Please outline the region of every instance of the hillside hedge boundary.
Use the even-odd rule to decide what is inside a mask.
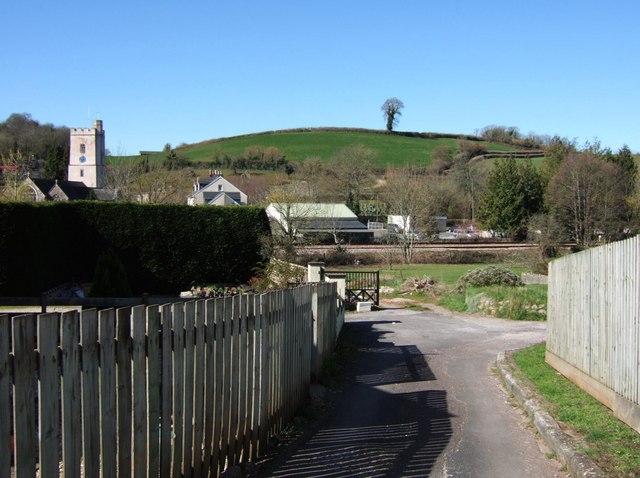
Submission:
[[[0,203],[0,296],[35,296],[59,284],[69,282],[85,283],[93,281],[98,257],[110,248],[125,267],[132,293],[173,293],[190,288],[194,284],[238,284],[247,282],[262,265],[261,245],[264,237],[270,233],[265,210],[254,207],[194,207],[179,205],[144,205],[128,203],[101,203],[90,200],[65,203],[31,204],[27,203]]]

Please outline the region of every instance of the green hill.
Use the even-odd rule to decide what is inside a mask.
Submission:
[[[503,151],[516,150],[511,145],[482,142],[479,138],[471,136],[433,133],[389,133],[379,130],[370,130],[327,128],[317,128],[268,132],[206,141],[200,143],[182,146],[176,149],[178,156],[183,157],[192,162],[201,164],[211,162],[217,157],[229,156],[233,157],[243,155],[248,148],[257,146],[263,148],[276,147],[283,153],[286,159],[292,162],[300,162],[309,157],[317,157],[327,162],[337,151],[346,146],[360,144],[376,152],[376,162],[378,167],[427,166],[431,164],[431,154],[436,147],[446,147],[455,153],[459,139],[479,142],[486,150]],[[164,153],[150,156],[151,160],[162,160]]]

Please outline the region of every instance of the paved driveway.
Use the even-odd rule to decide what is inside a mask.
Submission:
[[[349,315],[345,326],[359,350],[351,371],[353,384],[336,396],[333,411],[295,446],[259,471],[261,477],[481,477],[563,477],[558,461],[549,459],[520,411],[514,408],[491,368],[498,352],[519,348],[545,340],[546,323],[516,322],[481,317],[455,316],[448,313],[398,309]]]

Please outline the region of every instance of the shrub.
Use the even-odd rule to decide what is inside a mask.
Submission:
[[[90,295],[94,297],[126,297],[131,296],[131,292],[125,266],[112,249],[108,249],[102,253],[98,259]]]
[[[459,140],[457,147],[458,151],[457,158],[467,160],[479,155],[485,154],[487,151],[483,144],[476,142],[463,140]]]
[[[520,139],[521,136],[517,127],[510,127],[504,126],[490,125],[482,129],[481,134],[482,138],[486,141],[493,142],[512,143],[516,140]]]
[[[483,287],[495,285],[510,286],[514,287],[523,285],[523,283],[515,273],[507,269],[493,266],[490,266],[482,269],[474,269],[461,276],[458,282],[458,287],[461,289],[465,289],[468,287]]]
[[[356,259],[353,253],[352,253],[347,249],[339,245],[335,249],[329,252],[325,256],[325,263],[332,266],[339,265],[349,265],[354,264]]]
[[[280,289],[298,286],[305,283],[306,269],[291,263],[273,258],[266,266],[260,276],[253,277],[248,283],[255,291],[262,292],[275,289]]]

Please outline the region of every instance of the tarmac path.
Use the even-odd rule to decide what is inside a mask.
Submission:
[[[359,351],[350,372],[352,383],[341,392],[331,394],[333,403],[331,412],[291,447],[270,462],[260,467],[259,477],[433,477],[542,478],[567,476],[558,461],[547,457],[548,453],[520,410],[515,408],[492,369],[498,352],[520,348],[545,340],[546,324],[539,322],[519,322],[476,316],[456,315],[443,311],[424,311],[404,309],[388,309],[383,311],[348,315],[345,328]]]

